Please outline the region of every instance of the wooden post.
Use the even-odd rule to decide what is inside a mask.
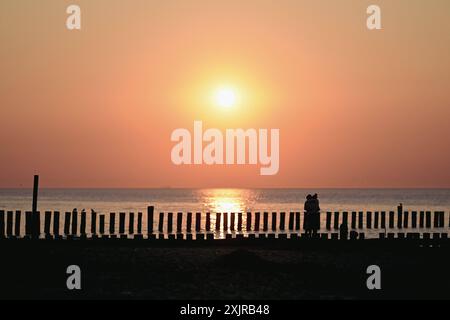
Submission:
[[[390,211],[389,214],[389,228],[394,228],[394,221],[395,213],[394,211]]]
[[[216,219],[215,228],[218,232],[221,228],[221,213],[217,212],[216,213]],[[188,215],[188,220],[189,218],[189,213]]]
[[[252,220],[252,214],[251,212],[247,212],[246,225],[246,229],[247,231],[251,231],[252,229],[251,230]]]
[[[431,228],[431,211],[426,211],[426,228]]]
[[[64,229],[64,233],[66,236],[69,235],[70,231],[70,221],[71,213],[69,212],[65,212]]]
[[[425,213],[424,211],[420,211],[419,222],[419,228],[424,228],[424,222],[425,218],[424,220]]]
[[[377,211],[375,211],[374,216],[374,227],[375,229],[379,229],[379,212]]]
[[[343,213],[342,220],[342,224],[346,225],[348,229],[348,212],[344,211]]]
[[[26,211],[25,216],[26,221],[25,222],[25,233],[28,237],[29,236],[32,234],[32,212],[30,211]]]
[[[439,213],[438,211],[434,211],[434,215],[433,226],[434,228],[438,228],[439,226]]]
[[[105,215],[103,214],[102,213],[99,217],[99,231],[101,235],[104,235],[105,231]]]
[[[86,234],[86,212],[84,211],[81,212],[80,230],[80,235],[85,236]]]
[[[187,215],[186,227],[186,231],[189,233],[192,232],[192,212],[188,212]],[[216,215],[216,220],[217,218],[217,213]],[[219,218],[220,220],[220,216],[219,214]],[[216,227],[217,229],[217,225],[216,223]]]
[[[168,233],[172,233],[173,223],[173,214],[172,212],[168,212],[167,221],[167,231]]]
[[[40,213],[41,212],[37,211],[33,214],[32,219],[32,223],[33,229],[32,236],[37,239],[39,238],[41,229],[40,228]]]
[[[32,208],[32,212],[34,215],[37,211],[38,196],[39,182],[39,175],[34,175],[33,193]]]
[[[228,214],[229,213],[225,212],[223,214],[223,229],[224,231],[228,231]]]
[[[110,235],[114,235],[115,233],[115,216],[116,216],[114,212],[111,212],[110,215],[109,232]]]
[[[196,214],[196,232],[200,232],[201,230],[201,214],[202,213],[198,212]]]
[[[371,229],[372,227],[372,213],[371,211],[367,211],[366,215],[367,214],[366,220],[367,219],[366,225],[367,229]]]
[[[242,231],[243,217],[242,212],[239,212],[238,215],[238,231]]]
[[[130,212],[129,215],[129,234],[132,235],[134,234],[134,226],[135,214],[134,212]]]
[[[153,234],[153,230],[154,214],[154,206],[148,206],[147,209],[147,233],[148,235]]]
[[[386,228],[386,213],[385,211],[381,211],[381,228],[384,229]]]
[[[280,231],[284,231],[285,229],[285,212],[280,212],[280,224],[279,229]]]
[[[125,225],[126,213],[124,212],[120,212],[119,215],[119,234],[122,235],[125,233]]]
[[[296,212],[295,215],[295,230],[298,231],[299,231],[301,227],[300,224],[301,221],[300,212]]]
[[[272,212],[272,231],[276,231],[277,219],[277,212]]]
[[[53,220],[53,235],[56,236],[54,237],[59,236],[60,232],[59,233],[60,225],[60,213],[59,211],[55,211],[54,213]]]
[[[417,228],[417,211],[412,211],[411,216],[411,224],[412,228]]]
[[[4,238],[5,236],[5,214],[4,210],[0,210],[0,238]]]
[[[181,233],[182,231],[182,212],[178,212],[177,215],[177,233]]]
[[[51,216],[51,212],[50,211],[46,211],[45,213],[44,222],[44,233],[46,236],[50,235]]]
[[[231,218],[230,227],[231,231],[234,231],[235,229],[235,214],[233,211],[231,214]]]
[[[289,221],[288,226],[290,231],[292,231],[294,228],[294,218],[295,214],[294,212],[290,212],[289,217]]]
[[[206,215],[206,221],[205,226],[206,232],[210,232],[211,230],[211,216],[210,212],[207,212]]]
[[[361,211],[359,212],[358,213],[358,227],[359,229],[363,229],[363,217],[364,213]]]
[[[72,218],[71,233],[73,236],[77,235],[78,219],[78,213],[75,211],[73,211],[72,214]]]
[[[21,211],[17,210],[15,213],[15,233],[14,233],[16,237],[20,237],[21,218]]]
[[[254,231],[259,231],[260,227],[260,212],[256,212],[255,215],[255,222]]]
[[[97,213],[93,211],[91,211],[91,233],[94,237],[96,235],[97,231]]]
[[[445,227],[445,213],[446,212],[442,211],[440,213],[440,227],[443,228]]]
[[[400,229],[403,227],[402,219],[403,213],[403,207],[401,203],[397,208],[397,228]]]
[[[326,212],[326,228],[328,231],[331,230],[331,222],[332,212]]]
[[[403,227],[406,228],[408,228],[409,222],[409,211],[404,211]]]
[[[164,219],[164,212],[160,212],[159,218],[158,231],[160,233],[164,232],[163,231]]]
[[[6,233],[8,237],[11,237],[13,234],[13,211],[7,211],[7,224]]]
[[[264,212],[263,215],[263,231],[266,231],[264,232],[268,231],[268,217],[269,213],[268,212]]]
[[[142,212],[138,212],[137,225],[137,233],[138,235],[142,235]]]
[[[351,223],[351,227],[352,229],[356,229],[356,217],[357,213],[354,211],[352,212]]]
[[[337,212],[334,212],[334,229],[337,230],[339,229],[339,214],[341,213]]]

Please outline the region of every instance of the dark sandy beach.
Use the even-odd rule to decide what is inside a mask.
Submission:
[[[317,299],[446,298],[450,297],[450,281],[447,275],[450,265],[448,248],[421,248],[410,246],[336,245],[327,244],[297,248],[238,246],[177,247],[160,245],[156,247],[121,245],[82,245],[65,243],[56,244],[1,244],[2,260],[0,269],[2,298],[74,298],[175,299]],[[66,289],[66,267],[73,264],[80,265],[82,272],[82,290],[75,293]],[[380,265],[382,272],[382,290],[374,292],[366,288],[366,268],[373,264]]]

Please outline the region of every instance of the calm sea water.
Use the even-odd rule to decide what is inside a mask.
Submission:
[[[155,205],[155,212],[220,212],[275,211],[279,212],[302,211],[305,197],[308,193],[319,193],[322,212],[329,211],[385,211],[396,210],[396,206],[402,202],[405,210],[413,210],[446,211],[446,226],[450,209],[450,189],[40,189],[38,207],[39,211],[71,211],[76,207],[79,212],[84,208],[89,213],[91,208],[100,213],[119,212],[146,212],[147,205]],[[31,210],[32,190],[28,189],[0,189],[0,210],[18,210],[27,211]],[[147,222],[143,221],[144,231]]]

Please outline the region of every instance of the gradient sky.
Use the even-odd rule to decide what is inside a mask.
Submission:
[[[43,187],[450,187],[450,0],[423,0],[368,1],[354,0],[244,0],[135,0],[131,1],[97,0],[60,1],[48,0],[5,0],[0,2],[0,187],[31,187],[33,173],[40,173]],[[177,128],[192,128],[193,120],[202,120],[207,128],[280,128],[280,170],[277,176],[259,176],[259,166],[174,166],[170,159],[172,131]],[[231,110],[222,110],[208,102],[212,89],[225,83],[233,84],[242,93],[242,104]],[[65,27],[66,7],[73,3],[80,5],[82,12],[82,31],[68,31]],[[366,27],[366,8],[370,3],[381,6],[383,31],[369,31]]]

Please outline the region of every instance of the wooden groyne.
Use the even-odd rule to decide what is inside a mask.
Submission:
[[[304,233],[305,217],[304,212],[239,212],[235,213],[163,212],[156,214],[153,206],[149,206],[146,212],[100,213],[45,211],[42,218],[40,211],[8,211],[0,210],[0,239],[21,239],[74,240],[107,239],[188,240],[247,239],[265,238],[270,239],[297,239],[310,238]],[[444,211],[404,211],[400,205],[396,212],[392,211],[327,212],[323,213],[325,219],[319,234],[312,236],[318,239],[361,239],[365,239],[367,233],[376,233],[379,239],[448,239],[446,228],[450,228],[450,220],[446,222]]]

